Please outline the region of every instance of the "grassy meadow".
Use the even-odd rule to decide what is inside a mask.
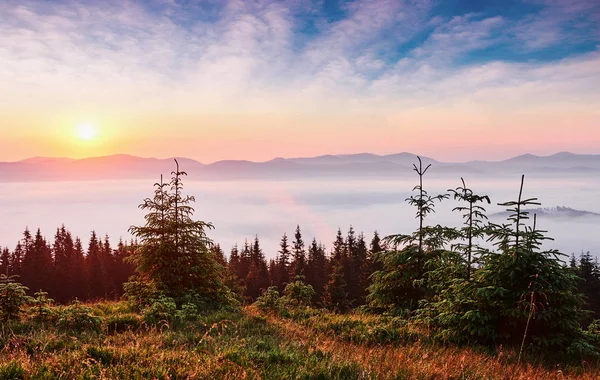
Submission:
[[[290,309],[282,313],[268,312],[256,306],[248,306],[242,309],[207,313],[180,312],[168,318],[161,310],[143,314],[135,312],[124,301],[49,307],[44,310],[33,308],[27,310],[23,319],[3,325],[0,332],[0,379],[182,379],[186,378],[209,379],[555,379],[570,378],[597,379],[600,375],[599,368],[582,366],[573,367],[544,364],[525,353],[525,360],[517,366],[517,352],[500,348],[495,352],[435,344],[428,341],[426,331],[418,331],[403,319],[359,314],[336,315],[322,310],[307,308]]]

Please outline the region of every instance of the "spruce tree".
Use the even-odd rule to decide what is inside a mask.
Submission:
[[[330,310],[340,313],[345,313],[350,309],[351,303],[348,297],[347,288],[347,284],[344,278],[344,266],[341,260],[334,260],[332,266],[332,272],[329,278],[329,280],[325,287],[324,296],[324,301],[323,299],[324,306]]]
[[[292,249],[293,260],[291,264],[291,276],[293,280],[298,276],[303,276],[306,274],[304,272],[306,268],[306,251],[305,253],[304,243],[299,225],[296,227]]]
[[[82,242],[80,238],[76,237],[74,245],[71,279],[73,288],[72,298],[82,300],[86,298],[88,293],[89,293],[88,284],[86,273],[87,272],[86,265],[86,260]]]
[[[431,165],[423,168],[422,159],[418,157],[419,165],[413,165],[413,169],[418,175],[418,185],[412,190],[417,193],[406,199],[407,203],[416,208],[416,218],[418,222],[418,228],[413,234],[402,234],[387,236],[385,242],[395,247],[393,251],[386,253],[382,261],[383,270],[373,273],[368,299],[370,307],[375,310],[390,310],[396,313],[401,313],[417,309],[420,301],[427,297],[431,296],[426,274],[428,263],[436,258],[445,251],[445,246],[451,241],[457,238],[458,234],[454,229],[441,226],[425,226],[425,218],[435,211],[435,201],[441,201],[447,198],[446,194],[432,196],[424,189],[424,177]]]
[[[179,170],[179,163],[175,160],[177,166],[168,185],[161,182],[155,185],[154,197],[145,199],[139,207],[146,212],[144,226],[131,226],[130,231],[139,241],[138,247],[131,257],[131,261],[136,265],[137,281],[181,302],[184,297],[193,297],[204,303],[215,305],[224,299],[225,289],[221,278],[220,267],[210,249],[213,244],[205,232],[214,226],[210,223],[194,220],[193,196],[184,196],[182,178],[186,173]]]
[[[289,282],[290,284],[290,257],[291,253],[289,249],[288,240],[287,236],[284,232],[280,244],[280,249],[278,253],[278,274],[276,284],[277,287],[282,291]]]
[[[24,255],[24,250],[20,240],[16,245],[15,249],[12,253],[10,260],[10,268],[11,274],[19,276],[22,275],[22,262]]]
[[[10,264],[10,252],[8,248],[4,248],[1,252],[0,259],[0,274],[5,274],[7,277],[10,273],[10,269],[11,271]]]
[[[92,231],[85,260],[86,276],[88,294],[87,297],[92,300],[105,298],[105,274],[102,256],[102,247],[95,231]]]
[[[448,190],[454,195],[454,199],[465,202],[468,206],[456,206],[453,211],[463,212],[464,227],[460,231],[460,239],[466,242],[463,244],[455,244],[453,248],[464,252],[467,266],[466,278],[470,280],[473,265],[474,253],[480,250],[475,240],[485,236],[487,229],[484,223],[488,219],[485,213],[486,209],[477,203],[491,203],[490,198],[486,195],[479,195],[474,193],[471,189],[467,187],[463,178],[461,178],[462,186]]]
[[[40,229],[37,229],[35,237],[31,239],[31,235],[27,236],[28,232],[26,229],[24,241],[26,248],[23,260],[23,272],[22,276],[23,284],[29,288],[31,292],[48,289],[53,285],[53,262],[51,249],[46,240],[42,235]]]
[[[324,247],[317,243],[316,239],[313,239],[308,251],[308,260],[306,273],[306,283],[312,286],[315,292],[315,295],[312,303],[317,304],[321,303],[326,283],[327,283],[326,266],[327,259],[325,253]]]

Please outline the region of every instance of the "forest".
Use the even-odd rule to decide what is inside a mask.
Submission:
[[[34,234],[27,228],[14,248],[3,248],[0,257],[0,378],[308,378],[597,378],[600,374],[600,264],[590,252],[568,255],[552,249],[552,240],[525,209],[540,202],[528,195],[524,175],[513,199],[500,204],[510,213],[504,224],[488,222],[486,208],[493,200],[468,188],[465,178],[442,194],[430,194],[426,188],[428,168],[419,161],[414,166],[416,185],[407,201],[414,209],[415,230],[389,236],[365,235],[348,226],[325,243],[302,235],[301,226],[282,236],[278,251],[267,260],[258,236],[251,237],[226,253],[220,244],[209,239],[213,224],[195,219],[194,197],[184,193],[183,178],[187,175],[177,167],[169,182],[156,182],[153,194],[140,204],[146,219],[128,230],[134,238],[112,247],[108,236],[100,237],[94,232],[85,242],[61,225],[50,242],[38,228]],[[458,228],[433,224],[437,204],[455,201],[454,213],[463,226]]]

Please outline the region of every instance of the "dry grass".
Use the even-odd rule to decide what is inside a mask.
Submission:
[[[269,324],[276,326],[290,339],[331,354],[334,360],[349,360],[358,364],[363,370],[366,378],[389,379],[564,379],[568,378],[589,379],[600,379],[600,372],[598,368],[562,368],[549,369],[539,365],[526,364],[515,367],[516,353],[512,351],[502,351],[496,356],[479,353],[467,348],[436,346],[419,341],[401,346],[385,345],[355,344],[339,340],[331,334],[324,333],[289,319],[284,319],[272,314],[263,314],[254,307],[247,307],[246,312],[252,315],[265,315]],[[358,320],[365,318],[371,322],[378,317],[354,315],[341,317],[350,320]]]
[[[107,325],[116,321],[135,323],[139,317],[122,303],[88,304],[103,321],[101,330],[68,331],[49,325],[32,325],[30,320],[0,328],[0,379],[272,379],[511,379],[516,360],[515,352],[508,351],[492,356],[466,348],[434,346],[418,339],[407,342],[401,334],[395,343],[378,344],[370,339],[363,343],[357,338],[376,328],[390,329],[390,321],[379,317],[354,314],[342,316],[313,311],[299,321],[264,313],[254,307],[248,307],[240,312],[220,312],[198,316],[197,320],[150,327],[143,325],[116,330]],[[524,363],[514,374],[514,379],[600,378],[598,368],[546,368]],[[337,335],[328,330],[328,325],[344,331]]]

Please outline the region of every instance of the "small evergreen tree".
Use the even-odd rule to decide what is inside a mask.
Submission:
[[[212,242],[206,234],[206,230],[214,228],[212,224],[192,219],[194,210],[191,204],[196,200],[193,196],[183,196],[182,176],[187,174],[179,169],[179,165],[176,160],[177,167],[168,186],[162,182],[155,184],[154,198],[146,198],[139,208],[148,212],[145,217],[146,224],[142,226],[131,226],[130,231],[139,241],[138,249],[131,255],[131,260],[136,266],[136,276],[135,280],[181,302],[185,296],[199,297],[202,302],[214,305],[224,300],[225,290],[220,273],[221,269],[210,249]]]
[[[291,277],[294,278],[297,276],[303,276],[306,274],[304,272],[306,268],[306,253],[304,247],[304,242],[302,238],[301,231],[299,225],[298,225],[295,232],[293,245],[292,250],[293,259],[291,265]]]
[[[458,249],[464,253],[466,257],[467,271],[466,275],[467,279],[471,278],[473,259],[474,252],[479,249],[474,240],[485,236],[486,230],[484,223],[487,220],[486,209],[477,204],[484,202],[491,203],[490,198],[486,195],[477,195],[471,189],[467,187],[463,178],[461,178],[462,186],[448,190],[454,195],[454,199],[467,203],[467,206],[456,206],[453,211],[463,212],[464,227],[460,231],[460,239],[467,242],[464,244],[458,244],[454,245],[454,249]]]
[[[0,274],[0,320],[4,323],[9,322],[7,321],[18,319],[22,307],[27,303],[31,301],[31,297],[27,296],[28,288],[16,281],[17,276],[7,276],[4,274]]]
[[[284,289],[286,285],[290,282],[290,257],[291,253],[289,249],[288,240],[287,236],[284,232],[280,244],[280,248],[277,262],[278,266],[278,275],[276,280],[276,284],[279,289]]]
[[[422,161],[419,156],[419,166],[414,165],[413,170],[418,174],[419,184],[412,189],[417,193],[405,200],[417,209],[416,217],[419,222],[418,231],[408,235],[400,234],[386,237],[385,241],[393,246],[394,250],[385,254],[382,260],[383,270],[376,272],[372,275],[372,283],[369,289],[368,303],[373,310],[391,310],[397,313],[417,309],[419,301],[430,295],[425,274],[427,264],[444,252],[444,245],[458,236],[454,229],[440,226],[429,227],[424,225],[425,220],[428,215],[434,212],[435,201],[441,201],[447,198],[446,194],[434,196],[428,194],[423,185],[423,179],[431,164],[423,168]]]

